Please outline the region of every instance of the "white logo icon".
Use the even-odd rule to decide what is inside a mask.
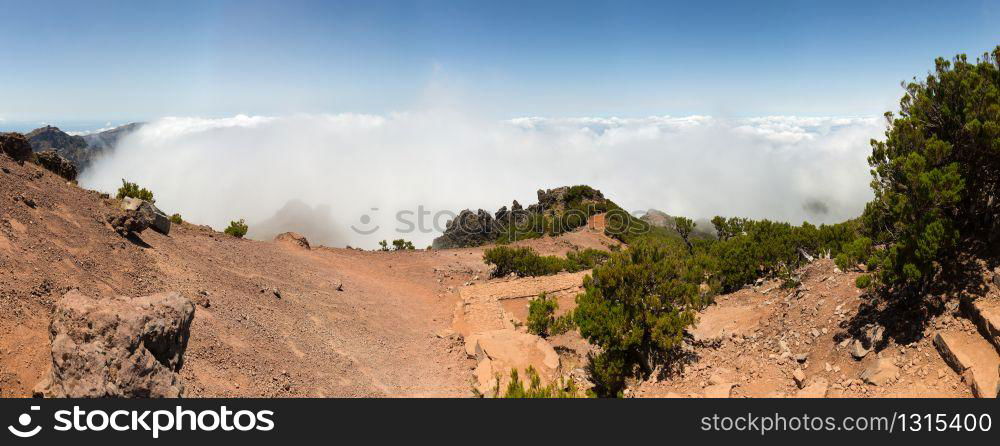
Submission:
[[[12,425],[8,425],[8,430],[17,437],[24,438],[28,438],[33,436],[40,432],[42,428],[41,426],[37,426],[33,429],[25,431],[22,431]],[[27,428],[32,422],[32,417],[28,413],[24,413],[19,416],[18,421],[22,428]],[[40,406],[30,406],[30,411],[40,411]]]

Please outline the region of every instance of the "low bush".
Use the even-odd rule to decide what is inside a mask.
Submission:
[[[862,289],[867,289],[873,284],[873,280],[870,274],[865,274],[857,277],[855,281],[856,287]]]
[[[412,242],[402,239],[397,239],[392,241],[393,248],[391,250],[396,251],[415,250],[415,247]]]
[[[589,366],[596,393],[600,396],[618,396],[624,388],[626,377],[647,377],[658,364],[668,362],[681,344],[685,328],[694,323],[696,311],[703,307],[698,285],[704,274],[680,246],[660,243],[641,243],[626,250],[613,254],[607,262],[593,270],[593,274],[584,279],[584,292],[577,297],[578,306],[574,313],[575,322],[582,336],[602,351],[592,356]]]
[[[527,324],[527,328],[530,333],[543,337],[561,334],[566,332],[573,328],[573,324],[572,315],[567,315],[556,317],[555,313],[558,309],[558,304],[555,298],[551,298],[545,293],[543,293],[529,303],[529,311]]]
[[[135,183],[130,183],[123,179],[122,180],[123,185],[118,189],[116,198],[120,200],[127,197],[130,198],[140,199],[151,203],[155,203],[153,191],[152,192],[145,188],[141,188]]]
[[[168,219],[174,224],[182,224],[183,222],[182,216],[179,214],[175,213]]]
[[[572,251],[564,258],[553,256],[542,256],[536,253],[533,249],[526,247],[497,246],[486,250],[484,254],[485,263],[494,266],[493,277],[503,277],[513,273],[520,277],[551,275],[562,271],[575,272],[590,269],[606,260],[610,255],[606,252],[594,249],[588,249],[581,251]]]
[[[248,226],[243,219],[236,221],[231,221],[230,225],[225,229],[224,233],[239,238],[243,238],[247,234],[248,230]]]
[[[516,369],[512,369],[510,377],[511,378],[503,397],[506,398],[527,398],[531,399],[542,398],[578,398],[582,396],[582,392],[577,387],[574,381],[571,378],[565,387],[557,386],[554,382],[544,386],[541,383],[541,379],[537,372],[533,367],[529,366],[525,371],[528,382],[527,388],[520,377]]]

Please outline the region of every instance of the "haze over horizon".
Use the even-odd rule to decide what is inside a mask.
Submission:
[[[379,238],[407,237],[423,247],[437,234],[381,232],[362,237],[348,230],[365,214],[392,226],[394,213],[423,205],[433,212],[533,202],[536,188],[590,183],[629,210],[652,208],[695,217],[723,214],[793,221],[835,222],[858,215],[868,198],[868,140],[883,134],[882,112],[896,110],[902,82],[929,72],[935,57],[966,53],[973,58],[1000,43],[1000,4],[993,2],[841,2],[825,5],[792,2],[695,4],[688,2],[556,2],[448,3],[435,1],[343,2],[182,1],[156,5],[109,2],[1,2],[11,16],[0,32],[0,55],[18,68],[0,72],[0,129],[26,131],[48,123],[76,133],[137,121],[150,124],[121,143],[119,150],[84,173],[82,185],[110,191],[125,177],[154,189],[159,203],[195,222],[221,227],[240,216],[255,224],[272,220],[282,208],[315,232],[320,242],[372,247]]]

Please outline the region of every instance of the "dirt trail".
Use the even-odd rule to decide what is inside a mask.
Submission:
[[[308,250],[288,243],[241,240],[192,224],[175,225],[168,237],[150,230],[131,240],[120,237],[104,223],[104,216],[116,203],[102,198],[98,193],[81,189],[32,164],[20,165],[0,155],[0,287],[0,396],[27,396],[49,368],[48,320],[53,302],[72,288],[91,295],[139,296],[162,291],[176,291],[201,304],[197,309],[182,374],[189,396],[471,396],[471,373],[477,362],[467,356],[460,339],[437,336],[452,326],[460,288],[487,281],[488,268],[482,261],[483,248],[408,252],[377,252],[319,247]],[[520,242],[545,254],[562,254],[573,248],[600,247],[613,243],[595,227],[565,236]]]
[[[20,165],[0,155],[0,397],[27,397],[49,368],[48,324],[53,302],[72,288],[90,295],[139,296],[174,290],[198,303],[182,373],[189,397],[472,396],[472,388],[492,387],[488,381],[510,367],[534,366],[548,378],[571,376],[586,380],[582,367],[593,348],[574,331],[542,341],[525,333],[528,301],[543,290],[558,298],[560,314],[572,309],[585,272],[536,278],[490,278],[481,248],[434,251],[376,252],[318,247],[309,250],[290,243],[241,240],[192,224],[175,225],[168,237],[149,230],[132,239],[122,238],[105,223],[105,215],[117,203],[71,184],[31,164]],[[829,260],[819,260],[804,269],[802,286],[791,292],[770,281],[721,297],[700,315],[686,364],[676,372],[630,386],[629,396],[701,396],[726,397],[799,396],[856,397],[921,396],[965,397],[995,391],[999,381],[993,375],[1000,346],[1000,290],[995,289],[968,309],[971,320],[954,311],[934,319],[914,341],[889,340],[886,346],[855,358],[848,329],[865,299],[853,285],[857,273],[838,273]],[[546,255],[563,255],[572,249],[607,248],[617,243],[603,235],[600,217],[583,229],[560,236],[517,242]]]
[[[468,362],[461,350],[433,334],[449,326],[457,294],[436,278],[435,266],[450,256],[436,253],[378,253],[322,248],[306,251],[282,243],[241,240],[188,224],[175,225],[169,237],[148,230],[132,241],[121,238],[102,222],[103,215],[112,205],[94,192],[79,189],[30,164],[19,165],[2,156],[0,180],[0,396],[27,396],[48,368],[48,320],[52,302],[72,287],[90,295],[109,294],[136,296],[170,290],[210,305],[197,309],[184,369],[189,396],[469,396]],[[447,259],[451,265],[482,266],[481,258],[472,253]]]

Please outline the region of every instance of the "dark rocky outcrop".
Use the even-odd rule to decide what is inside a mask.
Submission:
[[[78,173],[75,165],[71,162],[53,150],[48,150],[36,153],[36,162],[44,168],[60,176],[69,181],[75,181]]]
[[[125,125],[101,132],[81,136],[69,134],[53,126],[42,127],[34,130],[25,135],[33,151],[42,152],[51,150],[66,159],[74,165],[78,171],[82,171],[100,156],[114,148],[121,138],[138,129],[142,124],[135,123]]]
[[[74,290],[67,293],[54,306],[49,332],[51,347],[51,374],[36,386],[35,395],[48,397],[91,398],[112,397],[135,398],[183,397],[184,385],[178,373],[182,366],[195,309],[191,301],[176,293],[163,293],[135,298],[118,297],[92,298]]]
[[[54,151],[79,167],[83,164],[82,161],[86,160],[89,156],[87,153],[88,144],[82,137],[67,134],[58,128],[53,126],[46,126],[33,130],[25,135],[35,152]]]
[[[459,213],[457,217],[449,222],[443,235],[434,240],[432,245],[434,249],[442,249],[477,246],[491,242],[496,239],[499,228],[494,218],[487,212],[481,209],[475,213],[467,209]]]
[[[32,149],[28,140],[21,133],[0,133],[0,153],[5,154],[15,160],[22,162],[27,160],[31,157]]]
[[[616,207],[611,201],[606,199],[600,191],[586,186],[567,186],[553,189],[537,191],[538,202],[529,206],[525,210],[515,199],[509,210],[505,205],[493,214],[481,209],[475,212],[468,209],[461,211],[455,219],[449,221],[443,235],[434,240],[433,249],[443,249],[478,246],[496,241],[499,236],[514,228],[520,233],[540,233],[546,231],[545,227],[532,227],[540,221],[558,221],[559,217],[570,211],[582,213],[580,220],[584,220],[591,215]]]

